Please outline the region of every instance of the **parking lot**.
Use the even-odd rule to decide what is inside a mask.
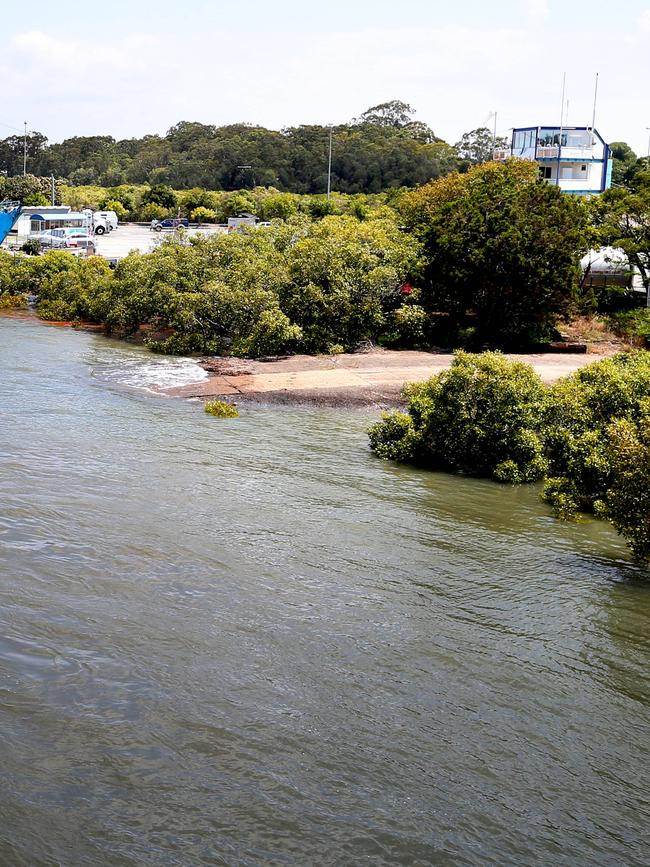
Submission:
[[[173,231],[164,230],[159,233],[151,231],[149,227],[134,224],[124,223],[110,233],[103,235],[95,235],[96,253],[110,259],[123,258],[131,251],[136,250],[144,253],[152,251],[164,238],[173,236]],[[199,229],[191,228],[186,231],[189,236],[193,236],[201,234],[207,235],[226,232],[225,228],[218,226],[204,226]]]

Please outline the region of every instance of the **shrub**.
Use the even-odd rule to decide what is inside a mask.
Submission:
[[[431,468],[490,477],[509,482],[532,481],[541,477],[546,469],[542,443],[538,433],[545,400],[545,389],[538,375],[526,364],[510,361],[497,353],[486,353],[477,357],[459,351],[455,356],[451,369],[434,376],[426,383],[409,387],[407,391],[409,417],[401,413],[387,416],[370,430],[371,447],[381,456],[413,461]]]
[[[215,210],[201,206],[198,206],[191,211],[190,218],[193,222],[200,223],[215,223],[217,220],[217,215]]]
[[[204,410],[206,413],[216,417],[225,418],[232,418],[239,417],[239,412],[235,406],[223,400],[213,400],[208,402],[204,406]]]
[[[418,348],[430,345],[430,338],[429,315],[422,306],[415,304],[405,304],[392,311],[390,319],[390,329],[387,342],[401,348]]]
[[[20,250],[28,255],[39,255],[41,251],[41,246],[38,240],[32,238],[24,242],[21,247]]]
[[[142,221],[148,222],[148,221],[156,219],[161,220],[171,215],[170,209],[166,208],[159,204],[153,202],[144,205],[139,210],[139,215]]]
[[[76,317],[76,309],[75,304],[61,300],[53,300],[51,301],[43,301],[37,305],[37,313],[40,318],[46,321],[73,321]]]
[[[451,368],[423,384],[407,387],[408,414],[399,412],[387,415],[369,430],[371,448],[378,456],[476,476],[488,476],[505,483],[529,482],[547,476],[542,494],[558,518],[572,519],[582,510],[608,519],[626,539],[636,559],[650,560],[650,352],[638,351],[618,355],[587,366],[550,387],[544,387],[532,368],[490,352],[477,357],[458,352]]]
[[[9,292],[0,292],[0,309],[13,309],[27,306],[27,296],[23,294],[13,294]]]
[[[626,538],[635,557],[642,562],[650,559],[650,412],[636,424],[628,420],[618,420],[609,426],[607,432],[607,454],[611,468],[610,483],[606,498],[598,510],[603,516],[608,518],[617,530]]]
[[[646,344],[650,343],[650,311],[646,308],[640,308],[635,310],[621,311],[610,314],[607,318],[607,322],[610,328],[618,335],[628,340],[641,340]]]
[[[128,215],[128,210],[122,203],[122,202],[116,199],[109,199],[104,202],[102,210],[110,211],[114,211],[117,217],[120,222],[124,221]]]

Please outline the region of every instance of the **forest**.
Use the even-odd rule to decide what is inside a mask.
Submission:
[[[414,108],[396,99],[370,108],[348,123],[334,126],[302,125],[278,131],[247,123],[218,126],[181,120],[163,136],[152,134],[137,138],[118,140],[109,135],[77,136],[51,144],[43,134],[35,131],[27,135],[27,173],[61,179],[72,185],[166,184],[176,189],[202,188],[227,191],[264,185],[295,193],[323,193],[327,186],[330,134],[332,143],[332,188],[343,193],[372,193],[394,187],[414,186],[489,158],[494,146],[491,132],[483,127],[466,134],[456,146],[444,142],[424,123],[414,120]],[[25,140],[20,134],[0,140],[0,168],[9,176],[23,174]]]

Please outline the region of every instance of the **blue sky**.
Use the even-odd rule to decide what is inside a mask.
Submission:
[[[638,153],[646,153],[650,118],[650,0],[590,0],[464,0],[463,4],[418,0],[333,0],[316,4],[291,0],[229,2],[204,0],[90,3],[34,0],[3,10],[0,34],[0,137],[22,128],[23,120],[55,141],[73,135],[107,133],[120,138],[165,131],[180,119],[220,124],[247,120],[275,128],[302,123],[345,122],[373,104],[391,99],[408,101],[437,134],[454,143],[464,131],[492,122],[491,112],[496,111],[498,132],[507,134],[510,126],[559,122],[563,72],[567,73],[568,124],[583,125],[591,122],[594,79],[599,72],[597,125],[607,140],[627,140]]]

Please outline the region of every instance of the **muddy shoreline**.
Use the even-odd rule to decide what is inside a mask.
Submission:
[[[423,381],[452,365],[453,353],[440,351],[388,350],[375,348],[368,352],[313,356],[299,355],[257,360],[214,357],[200,359],[199,363],[209,376],[204,382],[161,389],[160,393],[172,397],[206,400],[218,398],[237,404],[259,404],[389,408],[403,405],[402,391],[405,383]],[[546,383],[551,383],[604,356],[612,354],[622,347],[595,347],[592,351],[562,352],[506,353],[506,357],[530,364]],[[23,310],[3,310],[0,315],[32,320],[49,327],[70,327],[101,333],[104,327],[90,323],[46,322],[38,319],[34,312]]]
[[[253,403],[354,407],[367,406],[389,408],[403,404],[402,391],[405,383],[423,381],[451,366],[454,354],[446,352],[403,351],[375,349],[367,353],[330,356],[310,356],[300,355],[264,360],[217,358],[204,359],[201,363],[210,376],[206,381],[165,390],[171,396],[204,400],[219,398],[236,404]],[[508,358],[519,360],[532,365],[546,383],[552,383],[603,356],[583,352],[575,353],[537,353],[505,354]]]

